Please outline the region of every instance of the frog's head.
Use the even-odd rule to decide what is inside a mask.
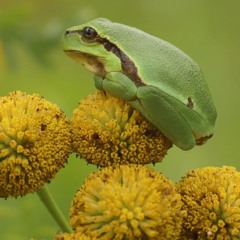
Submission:
[[[117,71],[122,71],[121,62],[119,54],[121,53],[116,45],[112,43],[109,35],[111,31],[112,22],[106,19],[99,18],[89,22],[85,24],[69,28],[65,32],[62,39],[64,52],[70,57],[81,64],[85,67],[90,71],[99,76],[105,76],[106,72]]]

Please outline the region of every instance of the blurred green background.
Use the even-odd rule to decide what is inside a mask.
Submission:
[[[163,162],[154,167],[175,181],[179,180],[188,169],[207,166],[233,165],[239,169],[240,159],[239,142],[240,128],[240,102],[239,98],[240,84],[240,68],[239,64],[240,48],[240,0],[225,1],[221,0],[203,0],[199,1],[187,0],[173,0],[169,1],[157,0],[146,1],[142,0],[134,1],[124,0],[118,1],[106,0],[98,1],[88,0],[50,1],[44,0],[38,1],[16,0],[6,1],[0,0],[0,96],[6,95],[9,91],[20,90],[30,93],[38,93],[47,99],[58,104],[66,113],[70,117],[79,100],[95,90],[92,78],[92,74],[70,59],[62,52],[60,42],[61,35],[67,27],[80,24],[97,17],[105,17],[114,21],[134,26],[168,41],[179,47],[199,63],[206,77],[218,111],[218,117],[214,137],[205,145],[186,152],[182,151],[176,147],[170,150]],[[51,239],[59,229],[35,194],[18,199],[0,200],[0,239],[9,240],[44,239]],[[85,177],[96,168],[86,164],[84,161],[71,156],[68,164],[57,176],[48,187],[67,216],[72,198],[82,183]]]

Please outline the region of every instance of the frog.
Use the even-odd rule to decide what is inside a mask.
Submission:
[[[97,89],[108,93],[113,96],[128,102],[133,108],[137,110],[167,138],[175,145],[183,150],[190,150],[196,145],[201,145],[213,136],[213,132],[217,116],[217,112],[207,83],[200,67],[193,59],[177,47],[170,43],[162,39],[149,34],[137,28],[119,23],[113,22],[105,18],[96,18],[86,23],[68,28],[64,33],[62,39],[63,51],[71,58],[82,65],[94,74],[94,81]]]

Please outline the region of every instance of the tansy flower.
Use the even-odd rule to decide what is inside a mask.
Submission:
[[[86,159],[90,163],[100,166],[110,166],[114,164],[121,164],[136,163],[140,164],[155,163],[161,161],[167,151],[172,145],[169,140],[164,137],[156,128],[140,115],[139,111],[135,110],[126,102],[117,98],[113,97],[107,93],[99,91],[80,102],[79,108],[74,111],[74,115],[72,121],[73,148],[81,157]]]
[[[10,196],[15,197],[24,195],[28,193],[33,192],[43,187],[43,185],[51,180],[66,161],[68,156],[71,151],[70,134],[70,125],[62,111],[55,105],[45,100],[37,94],[29,95],[28,94],[19,91],[10,93],[8,96],[0,97],[0,197],[6,198]]]
[[[174,240],[179,239],[183,213],[181,209],[182,204],[180,195],[176,192],[174,184],[164,176],[148,166],[140,165],[130,164],[128,165],[121,165],[114,167],[106,167],[95,173],[92,173],[86,180],[83,186],[77,193],[73,201],[70,211],[70,222],[75,231],[87,234],[93,239],[110,240],[112,239],[117,240],[126,239],[130,240],[137,239],[155,239]]]
[[[56,236],[55,236],[54,240],[92,240],[91,238],[83,234],[78,232],[73,232],[75,233],[66,233],[60,234]]]
[[[183,223],[183,239],[210,239],[223,240],[240,239],[240,173],[236,171],[234,167],[227,167],[225,166],[221,168],[213,167],[208,167],[191,171],[179,182],[178,187],[179,192],[182,196],[182,199],[184,203],[184,208],[188,211]]]

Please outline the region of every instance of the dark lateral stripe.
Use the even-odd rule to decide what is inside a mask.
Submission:
[[[83,30],[73,30],[69,31],[71,30],[66,30],[64,34],[65,34],[65,36],[70,34],[73,33],[77,33],[81,35],[82,31]]]
[[[98,36],[96,41],[102,44],[107,51],[111,51],[113,53],[120,59],[122,67],[123,73],[131,79],[138,87],[142,86],[146,86],[146,85],[139,76],[138,74],[138,70],[137,68],[131,59],[121,50],[114,44],[109,41],[109,40],[105,38],[100,38],[102,37]]]

